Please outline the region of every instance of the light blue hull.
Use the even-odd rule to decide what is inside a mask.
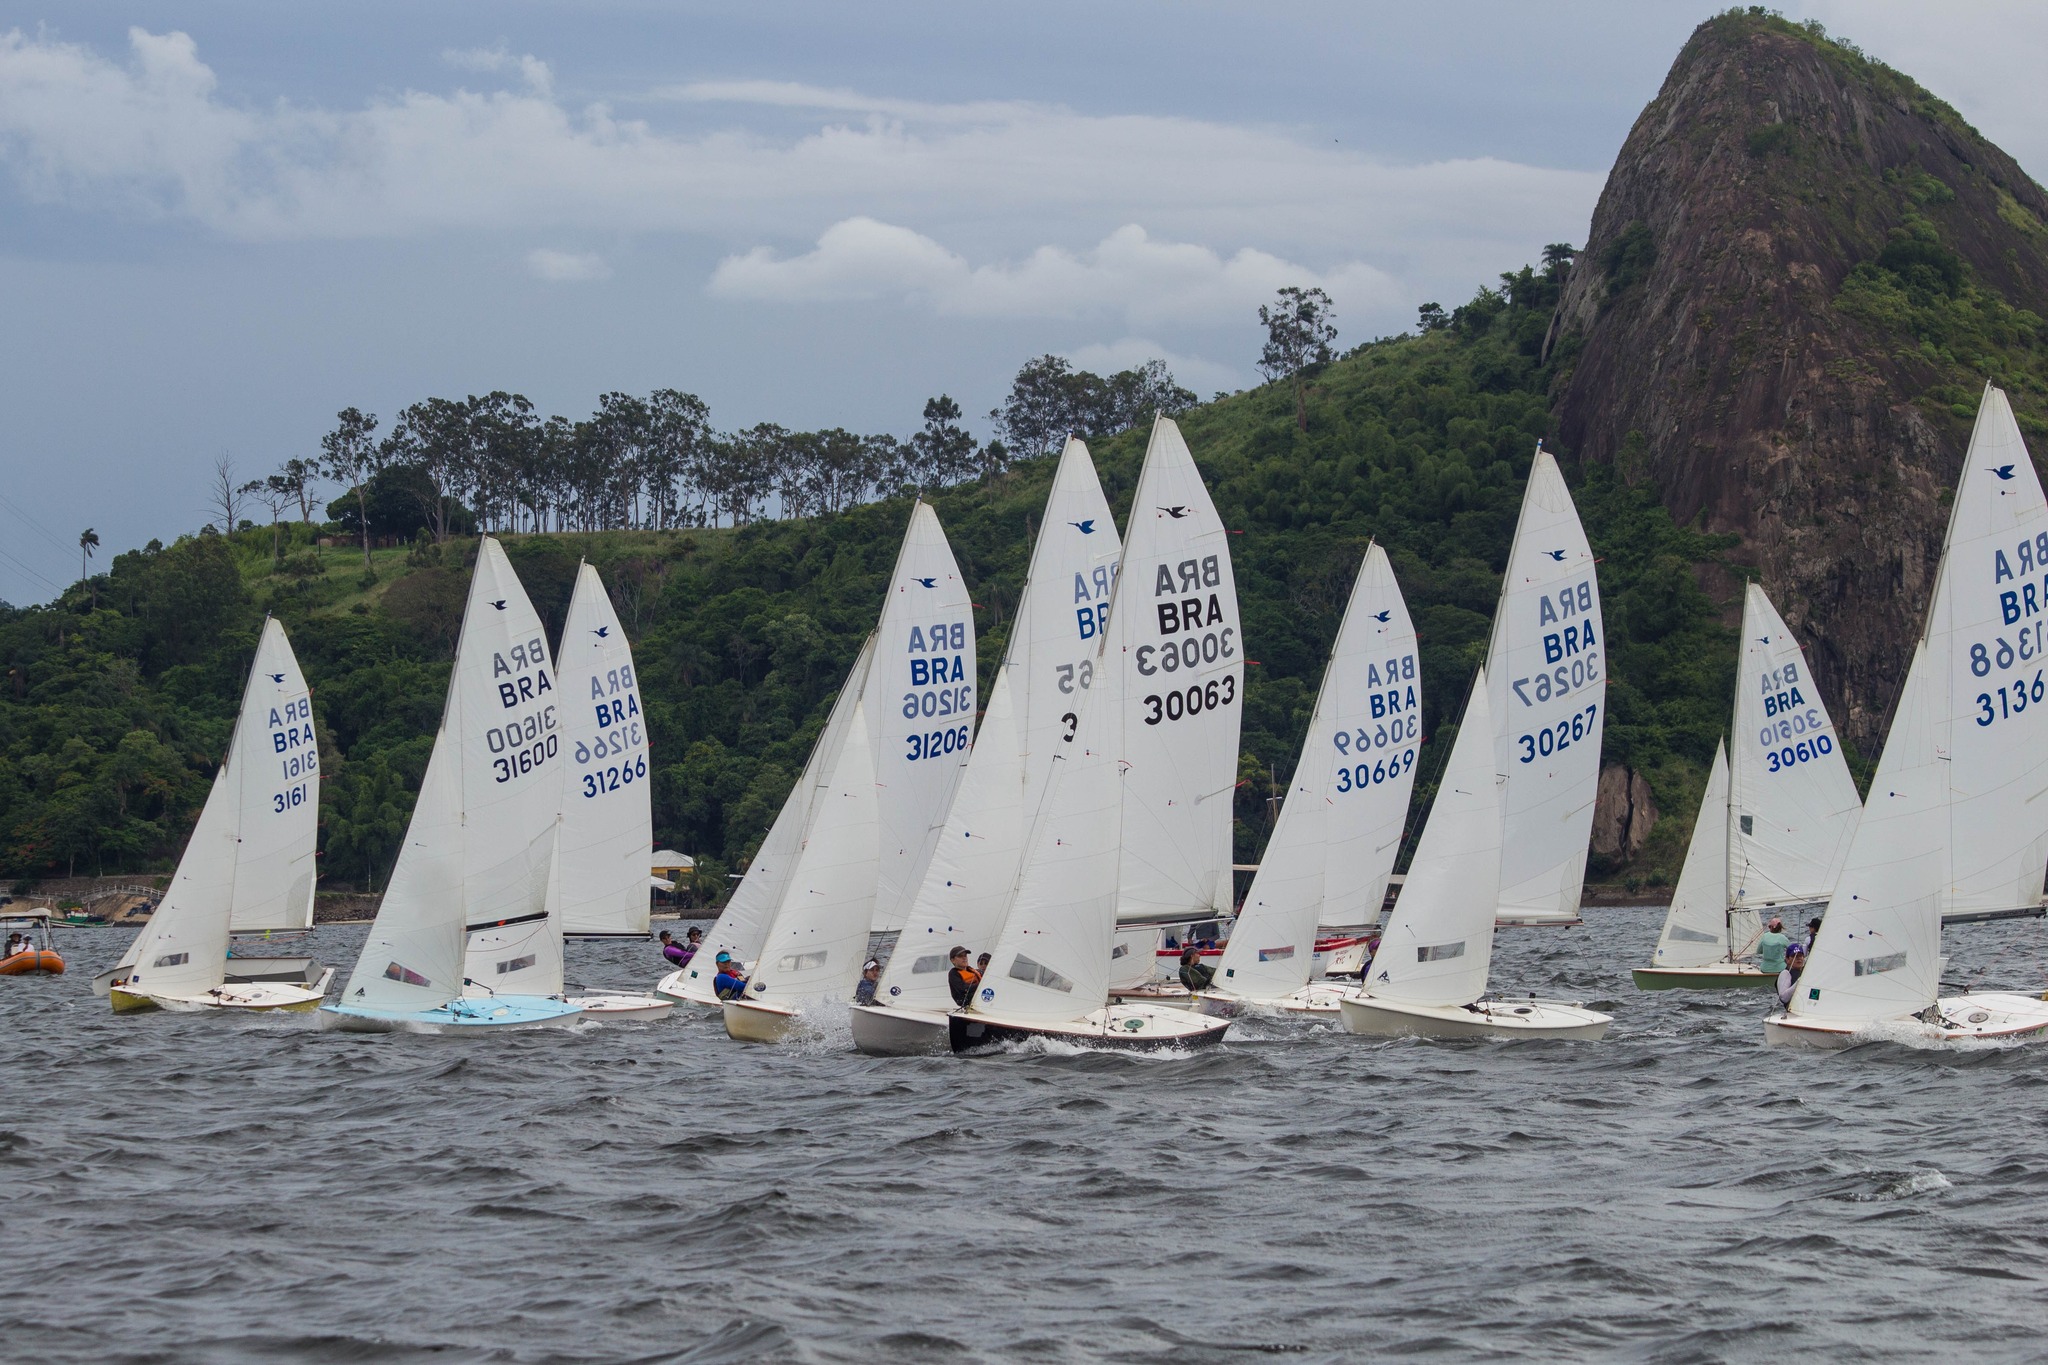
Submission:
[[[499,996],[484,998],[461,998],[437,1009],[409,1012],[382,1011],[338,1004],[321,1007],[322,1023],[344,1031],[371,1032],[468,1032],[485,1029],[572,1025],[581,1014],[580,1008],[557,999],[545,997]]]

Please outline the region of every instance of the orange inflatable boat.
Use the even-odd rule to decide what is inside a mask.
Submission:
[[[41,909],[27,911],[0,909],[0,928],[7,931],[5,940],[19,939],[18,950],[0,957],[0,976],[54,975],[63,974],[65,963],[54,947],[49,912]]]

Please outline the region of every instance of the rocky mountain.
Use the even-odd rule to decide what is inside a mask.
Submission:
[[[1701,24],[1625,141],[1544,342],[1553,367],[1553,435],[1564,451],[1654,486],[1677,521],[1742,537],[1728,560],[1754,568],[1804,642],[1837,719],[1865,752],[1874,754],[1930,590],[1947,508],[1984,382],[2008,388],[2038,461],[2048,447],[2048,331],[2038,313],[2048,296],[2048,197],[2020,166],[1914,81],[1821,32],[1751,7]],[[1733,599],[1732,585],[1708,583],[1716,598]]]

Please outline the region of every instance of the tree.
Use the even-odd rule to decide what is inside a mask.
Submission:
[[[1546,275],[1553,281],[1561,282],[1568,272],[1577,254],[1577,249],[1569,243],[1552,243],[1543,247],[1542,258]]]
[[[314,489],[320,474],[318,462],[294,457],[286,460],[276,477],[281,479],[299,508],[301,521],[310,523],[312,519],[312,508],[315,502]]]
[[[298,496],[282,474],[274,474],[263,480],[253,480],[241,486],[241,493],[268,508],[271,512],[273,537],[273,561],[282,560],[280,524],[285,509],[297,501]]]
[[[101,543],[95,529],[88,528],[80,534],[79,543],[82,552],[81,567],[81,578],[89,580],[91,576],[89,572],[89,560]]]
[[[1332,344],[1337,336],[1331,299],[1321,288],[1281,287],[1273,305],[1259,307],[1259,319],[1269,335],[1257,367],[1270,380],[1292,378],[1296,397],[1296,417],[1298,430],[1306,431],[1306,374],[1312,369],[1329,363],[1335,358]]]
[[[1195,394],[1178,386],[1162,361],[1156,359],[1105,378],[1086,371],[1076,371],[1061,357],[1046,354],[1026,363],[1017,374],[1005,406],[989,415],[1006,442],[1005,456],[1012,453],[1028,458],[1054,453],[1069,435],[1105,436],[1145,424],[1155,415],[1175,416],[1197,404]]]
[[[214,467],[214,478],[210,486],[211,501],[208,509],[220,513],[222,533],[231,533],[237,529],[247,490],[246,486],[236,483],[233,461],[224,451],[216,461]]]
[[[659,528],[681,525],[686,501],[682,491],[689,486],[710,435],[707,406],[694,395],[671,389],[654,390],[646,402],[647,424],[642,447],[642,475],[649,503],[649,525]]]
[[[382,464],[380,448],[373,438],[378,424],[376,416],[351,407],[337,413],[337,428],[323,437],[321,443],[323,453],[322,470],[329,478],[356,491],[366,572],[370,569],[369,518],[365,485]]]
[[[1418,308],[1418,329],[1425,334],[1443,330],[1450,325],[1450,319],[1438,302],[1426,302]]]
[[[943,394],[927,401],[923,409],[924,426],[909,442],[916,480],[921,488],[929,489],[960,482],[975,472],[978,442],[958,424],[962,411],[954,400]]]

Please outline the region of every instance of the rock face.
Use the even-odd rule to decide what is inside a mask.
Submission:
[[[2011,311],[2048,301],[2048,197],[2015,163],[1914,82],[1811,30],[1753,12],[1716,18],[1698,28],[1624,144],[1560,303],[1545,348],[1559,359],[1552,434],[1568,457],[1614,463],[1630,481],[1650,479],[1677,520],[1742,536],[1729,560],[1754,568],[1804,645],[1838,723],[1867,752],[1874,752],[1931,590],[1946,513],[1984,377],[2008,383],[2037,459],[2048,449],[2035,370],[2014,370],[2013,354],[2041,355],[2040,319]],[[1928,338],[1923,320],[1944,311],[2008,319],[2011,343]],[[1908,295],[1926,307],[1909,317]]]
[[[1626,862],[1642,849],[1659,817],[1649,785],[1641,774],[1620,764],[1608,764],[1603,767],[1599,777],[1591,843],[1592,853],[1620,862]]]

